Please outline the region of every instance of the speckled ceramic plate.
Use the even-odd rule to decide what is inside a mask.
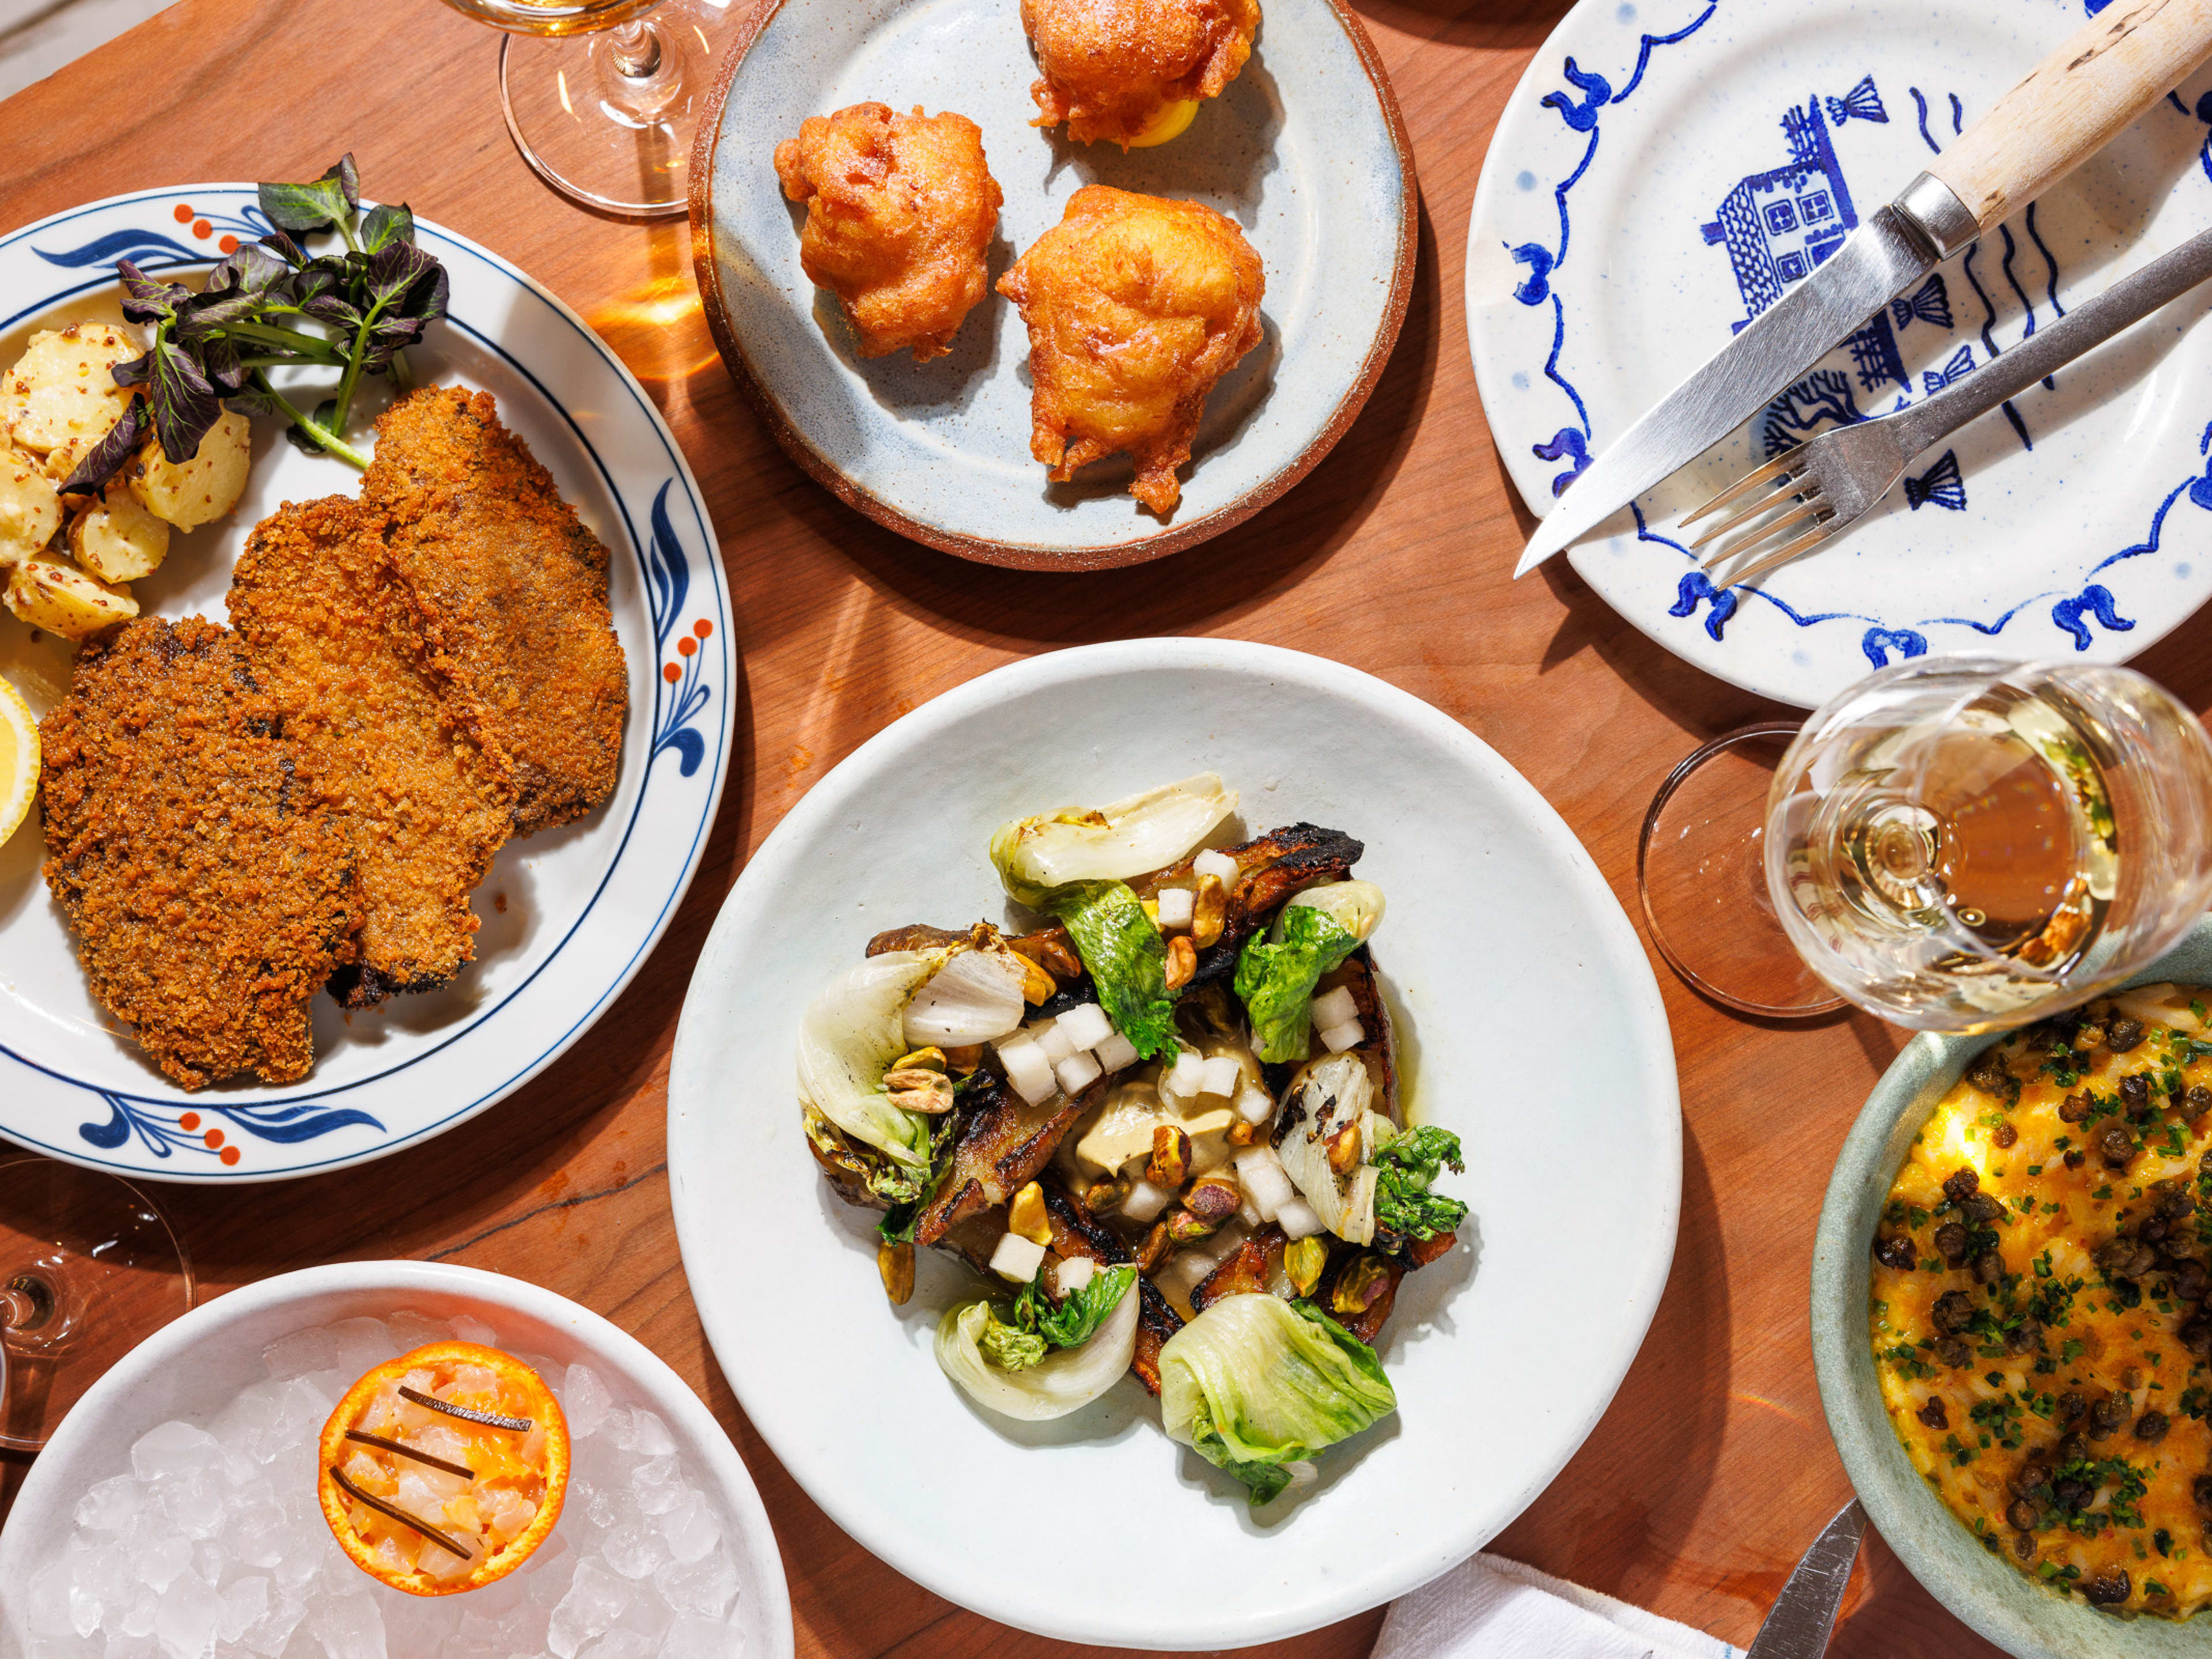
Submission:
[[[1077,144],[1031,126],[1035,70],[1015,0],[780,0],[728,63],[693,167],[694,257],[708,317],[726,362],[793,459],[848,504],[914,539],[987,563],[1073,570],[1137,562],[1195,544],[1248,518],[1302,477],[1348,428],[1379,375],[1402,324],[1414,266],[1418,209],[1412,150],[1378,57],[1344,0],[1268,0],[1256,51],[1238,77],[1176,142],[1148,151]],[[993,283],[1061,214],[1073,191],[1091,182],[1205,203],[1236,219],[1266,264],[1265,338],[1212,392],[1174,514],[1164,522],[1127,495],[1127,458],[1110,458],[1054,486],[1031,456],[1027,333],[1016,308],[993,291],[969,318],[948,356],[917,367],[908,354],[863,361],[835,297],[808,283],[798,252],[804,210],[784,200],[771,162],[774,149],[807,118],[865,100],[963,113],[976,122],[1005,200],[988,267]]]
[[[1877,666],[1923,653],[1969,649],[2121,661],[2173,629],[2212,594],[2212,329],[2194,327],[2212,305],[2203,289],[1936,447],[1865,522],[1755,587],[1715,592],[1681,544],[1680,514],[1782,447],[1832,425],[1887,413],[1974,370],[2073,304],[2212,222],[2212,71],[2203,71],[2047,197],[1892,303],[1755,421],[1571,550],[1573,566],[1622,615],[1671,651],[1744,688],[1812,707]],[[1474,366],[1491,427],[1519,490],[1538,514],[1629,423],[1811,268],[2082,21],[2086,0],[1583,0],[1540,52],[1500,121],[1472,213],[1466,294]]]
[[[408,358],[421,381],[484,389],[610,551],[610,604],[629,666],[629,718],[615,794],[589,816],[503,848],[477,895],[476,961],[448,987],[348,1016],[326,995],[314,999],[315,1069],[289,1087],[236,1083],[186,1094],[161,1073],[89,996],[69,927],[40,876],[46,849],[36,815],[0,848],[0,1136],[69,1160],[153,1179],[235,1182],[287,1177],[379,1158],[447,1129],[504,1098],[555,1061],[611,1005],[661,936],[689,884],[714,816],[732,744],[733,636],[715,534],[684,459],[656,408],[615,355],[569,307],[503,258],[454,233],[418,220],[418,238],[447,268],[450,314]],[[0,234],[0,365],[12,364],[31,333],[87,318],[120,323],[113,261],[125,256],[197,285],[208,262],[266,230],[252,184],[198,184],[112,198]],[[173,540],[166,562],[133,591],[147,614],[224,620],[233,562],[251,528],[283,501],[358,493],[360,475],[338,459],[301,453],[265,416],[254,421],[252,473],[233,514]],[[42,714],[68,690],[74,649],[0,612],[0,670]]]
[[[1924,1587],[1971,1627],[2021,1659],[2202,1659],[2209,1646],[2204,1616],[2181,1623],[2149,1617],[2119,1619],[2046,1589],[1985,1550],[1917,1473],[1887,1419],[1873,1360],[1869,1328],[1870,1255],[1875,1231],[1892,1182],[1921,1126],[1976,1055],[2008,1033],[1966,1037],[1918,1035],[1902,1050],[1871,1094],[1838,1158],[1818,1227],[1812,1280],[1811,1331],[1823,1407],[1840,1455],[1866,1510],[1887,1542]],[[2129,983],[2212,982],[2212,918],[2199,922],[2177,950]]]
[[[855,1539],[921,1585],[991,1618],[1068,1642],[1182,1650],[1237,1647],[1291,1637],[1397,1597],[1475,1551],[1532,1502],[1593,1429],[1638,1351],[1664,1285],[1680,1211],[1681,1135],[1672,1042],[1651,968],[1613,892],[1568,828],[1521,775],[1461,724],[1388,683],[1318,658],[1250,642],[1149,638],[1058,652],[993,671],[908,714],[840,763],[774,829],[726,902],[689,989],[670,1073],[668,1153],[677,1234],[703,1326],[748,1417],[805,1492]],[[1376,945],[1412,1116],[1460,1135],[1467,1168],[1446,1184],[1472,1208],[1460,1248],[1407,1281],[1379,1346],[1401,1408],[1368,1436],[1324,1453],[1315,1490],[1255,1513],[1237,1485],[1163,1435],[1157,1404],[1130,1378],[1066,1419],[1016,1424],[970,1406],[933,1360],[935,1322],[975,1280],[943,1252],[922,1251],[912,1300],[886,1306],[876,1265],[874,1217],[834,1197],[807,1150],[796,1104],[793,1037],[808,1000],[886,926],[1000,912],[986,845],[995,825],[1048,803],[1107,799],[1208,768],[1237,787],[1249,830],[1304,820],[1340,827],[1366,845],[1358,870],[1391,897]],[[1078,1494],[1090,1547],[1042,1518],[1045,1494]],[[933,780],[927,810],[915,808],[916,776]]]

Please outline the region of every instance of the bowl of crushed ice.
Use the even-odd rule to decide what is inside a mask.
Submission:
[[[782,1566],[760,1498],[736,1450],[705,1406],[662,1360],[600,1316],[549,1291],[504,1276],[447,1264],[387,1261],[332,1265],[283,1275],[217,1297],[150,1337],[82,1397],[30,1469],[0,1537],[0,1653],[43,1659],[791,1659],[794,1641]],[[345,1558],[317,1504],[317,1437],[345,1389],[371,1368],[426,1344],[453,1339],[497,1347],[533,1366],[561,1401],[572,1442],[567,1500],[550,1538],[506,1578],[462,1594],[416,1597],[380,1583]]]

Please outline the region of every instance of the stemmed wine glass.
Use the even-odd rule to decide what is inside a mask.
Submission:
[[[2212,903],[2212,742],[2189,708],[2138,672],[2112,666],[1957,657],[1915,659],[1876,672],[1818,710],[1801,728],[1774,723],[1725,735],[1686,757],[1663,785],[1645,818],[1638,878],[1647,921],[1662,955],[1698,989],[1740,1010],[1778,1018],[1811,1015],[1850,1002],[1907,1028],[1965,1032],[2008,1029],[2081,1003],[2158,960]]]
[[[709,66],[736,27],[732,0],[447,0],[457,10],[507,32],[500,52],[501,103],[510,135],[525,160],[545,181],[575,200],[605,211],[637,218],[674,217],[686,211],[689,164],[696,131],[710,89]]]
[[[119,1178],[39,1156],[0,1156],[0,1449],[36,1452],[87,1389],[140,1341],[192,1307],[196,1289],[190,1256],[167,1218],[138,1188]]]

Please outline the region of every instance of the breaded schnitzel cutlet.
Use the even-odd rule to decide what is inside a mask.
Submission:
[[[378,420],[375,456],[362,484],[362,506],[387,518],[385,543],[423,619],[432,646],[459,663],[489,709],[489,730],[510,758],[519,791],[513,813],[515,834],[524,835],[582,816],[611,795],[617,780],[627,703],[626,665],[608,605],[608,552],[559,495],[548,473],[498,419],[491,396],[442,386],[418,389],[395,404]]]
[[[351,846],[295,745],[282,736],[278,708],[255,681],[243,642],[231,631],[196,617],[177,623],[142,618],[82,648],[69,696],[41,722],[46,878],[78,934],[81,959],[97,1001],[134,1027],[137,1039],[169,1076],[189,1090],[250,1071],[280,1085],[302,1078],[313,1063],[309,1003],[336,969],[352,959],[358,916]]]
[[[428,991],[447,983],[472,957],[478,921],[469,900],[508,834],[518,790],[502,750],[489,732],[485,708],[449,659],[434,656],[381,536],[382,520],[348,498],[334,497],[283,507],[254,529],[236,565],[228,600],[232,621],[251,654],[256,676],[282,712],[285,733],[309,761],[354,848],[363,920],[356,963],[339,970],[330,988],[349,1008],[371,1006],[395,992]]]

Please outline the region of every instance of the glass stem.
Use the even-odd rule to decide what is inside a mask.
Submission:
[[[661,35],[649,19],[641,19],[614,27],[605,34],[608,67],[612,72],[605,77],[605,98],[614,114],[641,127],[655,123],[681,92],[681,56],[666,49]]]
[[[57,1304],[51,1285],[27,1273],[19,1273],[0,1285],[0,1332],[30,1332],[37,1329],[49,1320]]]

